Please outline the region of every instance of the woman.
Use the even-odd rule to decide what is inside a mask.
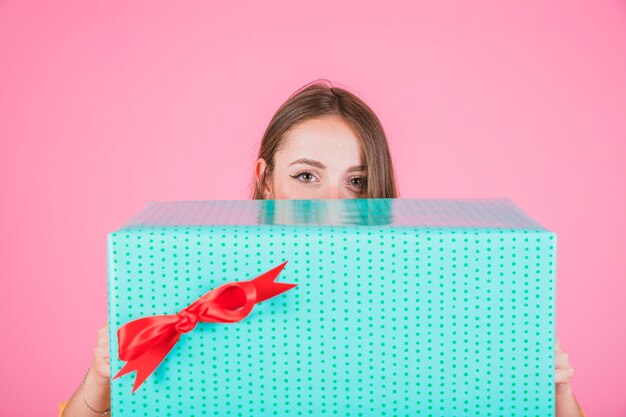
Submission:
[[[251,193],[252,199],[311,199],[334,198],[396,198],[398,194],[392,162],[384,130],[375,114],[364,102],[350,92],[323,82],[315,81],[296,91],[278,110],[265,131],[255,165]],[[99,331],[92,363],[80,387],[68,402],[60,404],[59,415],[80,416],[106,415],[110,402],[109,333],[106,324]],[[573,394],[570,383],[573,373],[566,353],[562,351],[557,337],[555,356],[555,404],[557,417],[576,417],[584,415]]]

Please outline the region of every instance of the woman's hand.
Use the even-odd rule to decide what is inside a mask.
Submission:
[[[569,355],[561,349],[560,342],[557,336],[555,347],[555,413],[556,417],[585,417],[584,412],[578,403],[573,393],[571,386],[571,380],[575,372],[569,362]]]
[[[96,346],[93,350],[93,355],[92,362],[83,380],[63,410],[62,416],[87,417],[91,417],[96,415],[93,410],[104,411],[110,408],[110,376],[109,331],[108,323],[98,330]]]
[[[574,370],[569,362],[569,355],[561,349],[559,338],[556,338],[555,357],[555,395],[557,396],[566,395],[571,392],[571,380],[574,374]]]
[[[88,377],[95,383],[102,385],[108,385],[110,381],[110,373],[109,330],[108,322],[99,329],[98,333],[96,346],[93,351],[93,357],[91,366],[89,370]]]

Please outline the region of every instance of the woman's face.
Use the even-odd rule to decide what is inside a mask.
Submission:
[[[360,157],[360,149],[356,132],[339,116],[332,115],[307,120],[298,124],[288,131],[283,140],[283,146],[274,156],[274,170],[271,180],[267,184],[267,188],[264,192],[264,199],[313,199],[356,198],[361,196],[365,186],[365,170]],[[260,157],[255,163],[255,178],[259,180],[266,166],[266,161]]]

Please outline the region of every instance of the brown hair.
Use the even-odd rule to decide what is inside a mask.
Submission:
[[[366,168],[366,180],[363,198],[393,198],[398,197],[397,183],[385,133],[379,119],[366,103],[352,93],[342,88],[335,87],[327,80],[316,80],[295,91],[281,106],[274,115],[263,135],[258,155],[268,163],[258,183],[255,179],[252,184],[252,199],[263,199],[263,192],[268,176],[271,180],[273,169],[273,156],[280,149],[286,132],[297,124],[309,119],[330,115],[338,115],[355,129],[360,142],[361,158]]]

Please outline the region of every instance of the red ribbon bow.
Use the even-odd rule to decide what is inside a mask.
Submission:
[[[129,322],[118,329],[119,352],[120,359],[127,362],[115,376],[114,379],[136,370],[136,377],[132,393],[140,386],[161,362],[177,342],[182,334],[191,331],[196,325],[198,321],[230,323],[240,321],[248,315],[255,304],[280,294],[298,285],[273,282],[288,261],[285,262],[252,280],[226,283],[208,292],[186,308],[176,314],[146,317]]]

